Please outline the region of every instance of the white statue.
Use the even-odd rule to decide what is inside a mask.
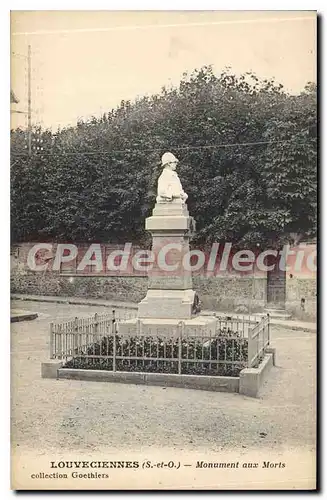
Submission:
[[[176,171],[178,160],[171,152],[165,152],[162,157],[162,165],[164,168],[158,180],[158,184],[157,197],[156,199],[157,203],[164,203],[173,201],[175,199],[181,199],[182,203],[185,203],[188,197],[188,195],[184,192],[179,178]]]

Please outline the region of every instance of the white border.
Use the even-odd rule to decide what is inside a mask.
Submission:
[[[77,4],[69,0],[48,1],[46,4],[40,0],[29,1],[17,0],[10,2],[2,2],[0,8],[2,64],[3,71],[0,81],[2,86],[1,133],[2,168],[0,201],[1,205],[0,213],[2,217],[1,260],[3,264],[1,294],[0,299],[2,348],[6,347],[2,354],[1,364],[2,398],[3,407],[1,413],[2,420],[1,461],[1,480],[0,484],[1,498],[12,497],[13,493],[8,491],[9,485],[9,419],[10,415],[9,392],[9,375],[10,365],[9,348],[10,344],[9,323],[9,251],[10,247],[9,232],[9,128],[10,121],[9,98],[10,80],[9,76],[10,56],[9,10],[298,10],[316,10],[323,15],[325,2],[319,1],[314,2],[302,1],[292,2],[283,0],[267,1],[263,4],[258,1],[242,1],[230,0],[226,2],[217,2],[205,0],[199,2],[191,1],[168,0],[164,2],[142,1],[136,2],[124,0],[113,2],[94,0],[92,2],[81,0]],[[325,239],[327,224],[326,203],[323,203],[324,195],[327,191],[327,176],[323,175],[320,181],[320,187],[322,203],[321,217],[322,225],[321,229],[322,249],[326,248]],[[323,150],[325,134],[321,130],[321,170],[325,170]],[[326,99],[321,99],[322,108],[320,112],[322,119],[326,117]],[[321,356],[322,368],[327,355],[325,348],[327,343],[324,342]],[[325,53],[325,36],[322,30],[320,52]],[[327,272],[325,267],[322,272],[320,280],[322,284],[327,282]],[[321,311],[325,310],[325,296],[321,296]],[[325,464],[322,464],[321,477],[326,477]],[[321,82],[325,81],[323,65],[321,70]],[[29,497],[44,498],[46,494],[33,495]],[[62,499],[68,498],[68,494],[59,493]],[[320,329],[320,335],[325,334],[322,323]],[[324,433],[324,451],[326,443],[326,433]],[[230,495],[219,494],[229,499]],[[320,83],[320,93],[324,89]],[[93,497],[95,494],[88,494],[87,497]],[[323,63],[323,55],[320,62]]]
[[[22,0],[11,0],[9,9],[14,10],[114,10],[150,10],[154,11],[181,10],[224,10],[228,11],[235,10],[243,11],[256,10],[256,11],[275,10],[299,11],[304,10],[321,10],[324,5],[322,1],[314,2],[303,0],[299,0],[295,3],[287,0],[266,1],[263,6],[262,2],[253,0],[245,2],[241,0],[220,1],[206,0],[201,1],[183,0],[170,0],[155,3],[150,0],[137,1],[129,0],[112,1],[110,2],[103,0],[93,0],[91,6],[89,1],[85,0],[81,0],[77,3],[71,0],[66,0],[49,1],[45,4],[42,0],[29,0],[29,2]]]

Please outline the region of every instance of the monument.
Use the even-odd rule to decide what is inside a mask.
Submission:
[[[162,164],[163,170],[158,180],[158,185],[156,203],[151,216],[146,219],[145,229],[152,234],[152,255],[154,255],[153,264],[148,271],[148,288],[146,296],[138,305],[138,313],[137,318],[119,323],[119,330],[123,333],[135,333],[136,326],[144,331],[172,334],[170,333],[182,320],[185,332],[197,334],[204,329],[214,328],[215,318],[199,315],[199,299],[192,286],[192,272],[191,274],[189,239],[195,228],[195,221],[189,214],[186,202],[188,196],[184,191],[176,170],[178,160],[172,153],[166,152],[162,157]]]

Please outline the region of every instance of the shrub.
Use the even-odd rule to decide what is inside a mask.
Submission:
[[[167,373],[177,374],[179,365],[179,354],[181,349],[181,374],[238,376],[241,369],[247,365],[248,344],[247,339],[227,330],[220,332],[216,338],[209,340],[189,337],[184,339],[180,342],[179,338],[165,338],[146,336],[125,337],[116,335],[115,339],[116,357],[116,371],[125,371]],[[83,349],[76,350],[72,359],[66,362],[65,368],[113,370],[114,336],[105,336],[99,342],[95,342]]]

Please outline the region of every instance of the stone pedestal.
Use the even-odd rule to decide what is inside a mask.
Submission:
[[[192,277],[189,259],[189,238],[194,229],[194,220],[190,216],[186,205],[179,198],[172,202],[156,204],[153,210],[152,216],[146,219],[146,230],[152,234],[152,251],[155,257],[153,266],[148,272],[148,289],[146,297],[138,304],[138,313],[137,318],[121,322],[118,326],[120,333],[129,334],[134,334],[170,336],[178,335],[180,325],[183,321],[183,335],[195,335],[204,336],[209,334],[213,335],[216,321],[213,317],[203,316],[194,313],[195,292],[192,287]]]
[[[156,203],[152,216],[146,219],[146,229],[152,234],[152,250],[155,256],[155,261],[153,267],[148,273],[148,291],[146,297],[139,303],[138,312],[138,318],[161,318],[190,319],[192,315],[192,307],[194,302],[195,294],[192,288],[192,278],[191,271],[183,264],[183,259],[188,260],[189,244],[189,238],[193,220],[190,216],[186,205],[179,200],[168,203]]]
[[[195,296],[195,292],[191,289],[181,290],[153,289],[149,289],[145,298],[138,304],[138,318],[145,318],[189,319],[192,317],[192,308]]]

